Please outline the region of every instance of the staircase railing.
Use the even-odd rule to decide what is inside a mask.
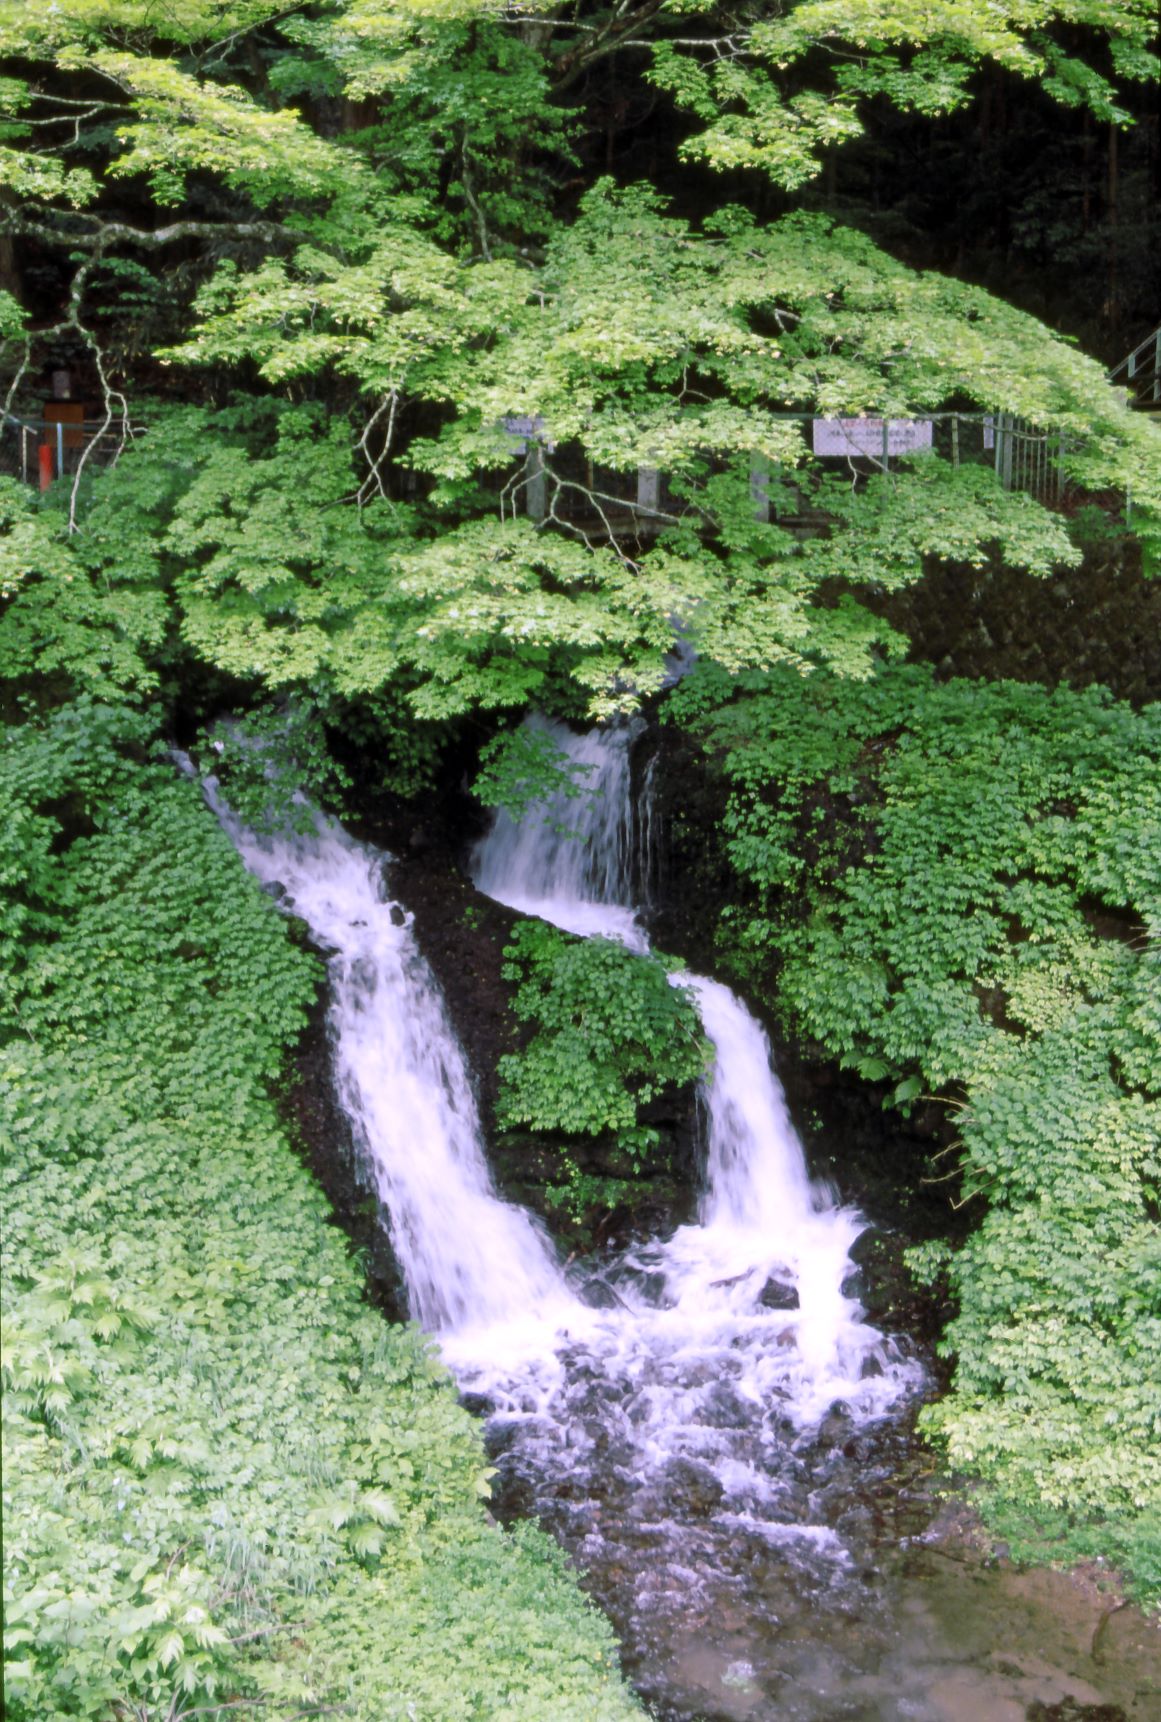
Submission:
[[[1161,325],[1145,338],[1108,373],[1109,382],[1124,383],[1135,396],[1135,404],[1144,408],[1161,408]]]

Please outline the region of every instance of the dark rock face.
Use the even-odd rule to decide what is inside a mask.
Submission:
[[[1014,569],[971,570],[953,567],[933,569],[916,585],[872,601],[870,605],[912,640],[912,658],[935,664],[941,677],[991,678],[1080,686],[1102,683],[1118,697],[1137,705],[1161,698],[1161,581],[1144,576],[1138,546],[1111,538],[1088,548],[1082,565],[1040,579]]]
[[[678,1459],[671,1462],[665,1472],[665,1494],[671,1512],[678,1513],[684,1512],[694,1517],[707,1517],[719,1506],[724,1490],[709,1466],[686,1459]]]
[[[774,1310],[793,1310],[798,1308],[800,1303],[798,1291],[796,1287],[771,1276],[767,1281],[758,1299],[759,1304],[766,1308]]]

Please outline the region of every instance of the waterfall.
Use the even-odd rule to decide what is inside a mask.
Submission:
[[[625,1259],[619,1298],[655,1331],[658,1310],[643,1308],[632,1284],[635,1262],[641,1283],[662,1283],[667,1329],[691,1337],[717,1325],[719,1339],[753,1358],[755,1389],[771,1376],[772,1358],[760,1355],[765,1344],[774,1348],[782,1396],[801,1423],[809,1423],[837,1399],[878,1408],[894,1390],[881,1374],[865,1375],[869,1357],[882,1370],[883,1342],[841,1287],[852,1271],[848,1252],[864,1225],[853,1211],[837,1207],[808,1177],[803,1151],[790,1120],[765,1032],[730,989],[709,979],[680,972],[672,980],[692,988],[715,1059],[704,1097],[709,1121],[705,1185],[697,1223]],[[648,800],[635,821],[631,792],[630,753],[636,730],[624,724],[579,735],[538,718],[560,751],[583,770],[581,798],[559,794],[515,822],[502,812],[474,852],[473,869],[478,888],[511,906],[575,933],[619,939],[638,951],[649,949],[632,900],[634,856],[642,869],[640,829],[652,825]]]
[[[535,716],[527,721],[528,727],[546,732],[575,769],[576,796],[564,790],[532,808],[519,823],[502,810],[496,814],[490,833],[475,850],[473,873],[479,890],[523,914],[540,917],[574,934],[612,936],[640,951],[648,947],[632,903],[633,822],[629,754],[636,726],[627,724],[578,736],[563,726]]]
[[[329,1025],[338,1093],[383,1203],[413,1317],[434,1333],[453,1333],[476,1326],[517,1327],[532,1314],[556,1330],[574,1304],[546,1239],[525,1211],[499,1200],[487,1170],[478,1113],[465,1062],[435,981],[415,942],[410,917],[385,889],[387,858],[351,838],[320,816],[306,835],[257,836],[235,819],[211,781],[207,796],[247,867],[266,886],[279,888],[283,906],[304,920],[327,957],[330,992]]]
[[[725,985],[681,972],[672,981],[692,988],[715,1061],[704,1091],[707,1163],[697,1222],[562,1271],[536,1221],[498,1197],[487,1171],[471,1084],[435,982],[418,949],[408,915],[386,890],[386,859],[319,817],[306,836],[259,837],[241,827],[210,786],[209,797],[249,869],[307,924],[329,960],[331,1032],[338,1089],[385,1206],[413,1315],[433,1332],[465,1392],[486,1412],[509,1510],[539,1516],[571,1550],[617,1622],[628,1655],[653,1667],[656,1687],[707,1682],[715,1702],[750,1663],[750,1620],[760,1634],[778,1628],[771,1594],[813,1599],[852,1579],[841,1474],[852,1433],[870,1431],[922,1374],[871,1326],[844,1288],[861,1219],[811,1182],[760,1025]],[[552,739],[583,772],[581,796],[558,795],[516,823],[501,813],[472,858],[477,884],[499,900],[579,934],[617,938],[641,953],[650,947],[634,906],[634,880],[648,877],[651,809],[632,806],[629,725],[579,735],[550,724]],[[706,1632],[718,1639],[712,1676],[701,1673]]]

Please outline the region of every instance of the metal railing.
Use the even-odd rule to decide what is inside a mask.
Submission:
[[[121,425],[107,426],[104,419],[78,422],[25,418],[5,411],[0,422],[0,473],[46,490],[58,478],[76,474],[82,465],[88,471],[107,468],[115,462],[125,443]]]
[[[1153,409],[1161,408],[1161,325],[1141,341],[1137,347],[1108,372],[1108,380],[1113,383],[1124,382],[1134,396],[1136,406]]]
[[[1068,489],[1062,437],[1009,413],[943,412],[910,419],[855,418],[826,420],[814,414],[788,413],[773,415],[780,423],[801,426],[803,454],[846,470],[856,486],[876,472],[892,472],[902,457],[934,452],[953,466],[991,467],[1004,490],[1026,492],[1050,506],[1061,506]],[[555,519],[572,525],[586,519],[645,535],[655,533],[674,521],[682,506],[671,494],[664,472],[651,467],[618,472],[588,463],[581,445],[555,445],[543,429],[513,450],[525,457],[519,469],[502,484],[501,507],[540,522]],[[751,460],[750,488],[757,520],[808,521],[812,516],[793,488],[793,464],[782,469],[787,485],[777,484],[777,468],[756,455]]]
[[[803,453],[846,468],[856,485],[877,471],[892,471],[902,455],[933,451],[954,466],[990,466],[1005,490],[1025,492],[1058,507],[1067,492],[1063,439],[1009,413],[942,412],[909,419],[854,418],[834,420],[800,412],[774,415],[780,422],[801,427]],[[648,466],[631,473],[592,467],[579,445],[556,448],[540,426],[514,446],[513,454],[525,456],[516,474],[503,483],[502,505],[536,519],[616,518],[619,529],[655,532],[673,519],[665,473]],[[122,426],[107,428],[103,420],[69,423],[5,414],[0,425],[0,472],[42,489],[82,468],[88,475],[113,465],[125,445]],[[754,456],[750,481],[757,518],[770,520],[772,513],[789,523],[795,517],[766,462]]]

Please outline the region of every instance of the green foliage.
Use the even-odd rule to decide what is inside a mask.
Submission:
[[[198,749],[204,774],[220,780],[231,808],[248,828],[264,833],[289,828],[305,831],[312,828],[316,815],[306,800],[333,802],[350,784],[350,776],[329,752],[320,712],[301,700],[285,707],[210,726]]]
[[[863,115],[874,101],[931,117],[952,112],[970,100],[970,83],[982,65],[989,64],[1041,84],[1063,105],[1087,107],[1102,120],[1124,121],[1115,82],[1095,67],[1105,37],[1119,75],[1149,80],[1157,75],[1155,16],[1146,0],[1086,0],[999,0],[983,9],[972,0],[802,0],[743,24],[733,20],[726,53],[720,38],[700,40],[687,18],[716,10],[695,0],[679,0],[684,29],[679,43],[657,43],[652,78],[703,122],[682,152],[721,170],[758,169],[787,189],[795,190],[818,173],[826,153],[863,134]]]
[[[485,806],[502,808],[515,820],[519,820],[533,806],[560,796],[570,799],[581,798],[586,792],[585,779],[593,768],[572,760],[555,742],[547,729],[536,725],[521,725],[515,729],[500,732],[479,750],[480,769],[473,784],[473,793]]]
[[[12,538],[18,573],[33,563],[21,546],[31,535],[43,566],[23,598],[18,653],[61,585],[66,602],[48,611],[58,634],[83,596],[86,616],[108,615],[120,657],[137,654],[117,675],[151,674],[173,645],[230,677],[277,696],[293,691],[326,710],[388,700],[435,724],[475,709],[514,710],[570,687],[597,717],[632,707],[663,684],[677,617],[700,652],[729,667],[826,664],[861,676],[902,642],[856,601],[859,588],[905,585],[934,560],[981,565],[992,555],[1041,574],[1078,556],[1061,520],[1025,495],[1003,492],[992,469],[919,456],[852,489],[807,452],[799,411],[922,412],[966,395],[982,407],[1013,409],[1069,439],[1064,459],[1075,481],[1095,490],[1130,487],[1142,531],[1161,505],[1152,429],[1108,392],[1097,366],[978,290],[909,271],[825,220],[795,216],[759,229],[741,210],[720,212],[708,234],[661,214],[648,196],[600,187],[549,249],[536,296],[509,261],[459,269],[425,240],[346,266],[311,250],[305,278],[276,258],[246,278],[229,268],[203,302],[205,320],[185,359],[259,363],[271,382],[349,370],[363,387],[440,406],[448,420],[439,437],[413,438],[404,457],[428,489],[406,502],[361,481],[347,422],[316,407],[250,399],[224,411],[168,410],[98,485],[79,536],[36,512]],[[480,490],[482,473],[520,478],[502,416],[530,412],[592,465],[664,465],[674,501],[656,540],[634,549],[536,525]],[[755,521],[750,472],[754,451],[770,464],[771,522]],[[581,486],[546,455],[552,509]],[[789,531],[781,516],[825,519],[827,531]],[[87,583],[57,569],[63,558],[86,568]],[[77,653],[67,633],[58,648],[62,665]]]
[[[92,552],[91,544],[70,539],[63,517],[56,509],[40,509],[26,485],[0,477],[0,674],[9,702],[22,695],[37,704],[58,702],[80,692],[103,698],[152,692],[157,686],[156,659],[167,629],[167,607],[164,597],[142,573],[138,555],[132,550],[111,567]]]
[[[956,1253],[918,1251],[918,1272],[946,1272],[960,1307],[943,1344],[957,1360],[953,1392],[924,1415],[954,1466],[987,1478],[994,1510],[1055,1538],[1061,1556],[1106,1544],[1125,1555],[1143,1588],[1156,1587],[1156,1556],[1145,1556],[1161,1502],[1161,1332],[1156,1215],[1161,1186],[1161,708],[1136,713],[1096,689],[1078,692],[1005,684],[935,683],[926,668],[888,669],[864,684],[774,675],[740,687],[718,671],[699,671],[671,697],[671,712],[694,726],[731,784],[724,839],[742,892],[721,930],[732,959],[761,986],[776,963],[779,1001],[798,1027],[906,1106],[920,1091],[953,1094],[961,1201],[981,1200],[979,1227]]]
[[[532,1567],[464,1521],[437,1560],[400,1494],[337,1433],[334,1385],[359,1328],[344,1268],[317,1318],[325,1359],[300,1344],[304,1310],[221,1295],[214,1317],[242,1359],[211,1403],[170,1347],[173,1312],[245,1279],[232,1263],[278,1263],[248,1232],[205,1229],[206,1284],[170,1286],[165,1261],[193,1274],[194,1200],[287,1237],[328,1249],[260,1095],[300,1014],[308,978],[128,704],[172,702],[208,680],[251,713],[266,753],[221,736],[232,792],[261,814],[270,800],[271,738],[295,712],[287,752],[316,791],[343,787],[324,743],[336,733],[391,794],[430,785],[441,746],[462,716],[544,706],[606,717],[660,691],[675,631],[713,663],[676,696],[732,779],[726,837],[742,895],[724,929],[734,961],[765,985],[771,963],[797,1022],[903,1105],[933,1087],[965,1093],[963,1187],[990,1204],[977,1237],[946,1266],[960,1298],[957,1393],[934,1416],[955,1460],[996,1478],[996,1508],[1067,1514],[1078,1547],[1103,1510],[1132,1544],[1154,1486],[1145,1381],[1156,1330],[1140,1228],[1156,1193],[1156,725],[1091,696],[934,687],[919,671],[881,671],[904,644],[858,597],[916,580],[932,562],[1048,569],[1077,558],[1062,519],[975,467],[919,455],[849,483],[807,447],[811,416],[1014,412],[1055,442],[1069,483],[1095,498],[1132,496],[1132,527],[1156,560],[1161,504],[1155,430],[1107,385],[1100,366],[982,289],[907,268],[863,235],[816,213],[725,206],[699,222],[672,213],[650,187],[596,180],[636,99],[663,93],[689,118],[679,154],[798,189],[881,114],[950,115],[989,78],[1037,80],[1054,100],[1120,126],[1131,83],[1157,75],[1151,0],[811,0],[744,13],[701,1],[512,12],[473,0],[229,0],[0,0],[0,226],[38,264],[27,310],[0,294],[0,340],[26,388],[59,351],[77,352],[119,417],[118,385],[138,418],[137,346],[157,347],[179,403],[201,387],[225,409],[154,404],[112,474],[87,473],[71,509],[0,483],[0,660],[8,716],[30,721],[3,756],[9,800],[0,848],[10,1045],[27,1142],[18,1253],[77,1213],[79,1305],[22,1266],[21,1452],[35,1483],[26,1578],[36,1597],[26,1714],[87,1713],[132,1690],[148,1710],[180,1675],[194,1695],[261,1690],[284,1711],[337,1691],[370,1714],[553,1713],[547,1687],[478,1698],[463,1584],[524,1586]],[[611,1133],[634,1159],[649,1146],[639,1111],[659,1083],[692,1080],[705,1056],[688,1000],[653,961],[524,931],[511,958],[532,1042],[507,1069],[509,1118],[570,1137]],[[269,1363],[257,1337],[304,1362],[302,1403],[320,1408],[321,1495],[307,1494],[218,1415]],[[150,1450],[142,1549],[125,1568],[112,1478],[155,1417],[161,1378],[216,1465],[212,1490],[166,1424]],[[518,809],[560,775],[544,747],[501,739],[484,764],[484,797]],[[224,1579],[212,1494],[266,1576]],[[664,505],[645,530],[622,504],[638,468],[665,472]],[[546,519],[526,517],[528,440],[543,463]],[[415,1619],[441,1623],[454,1676],[436,1670]],[[290,1596],[316,1605],[300,1656]],[[1100,917],[1144,929],[1145,946],[1102,934]],[[764,471],[771,518],[755,519],[753,472]],[[564,1677],[535,1628],[528,1659]],[[415,1404],[447,1407],[443,1387],[410,1387]]]
[[[14,68],[0,89],[17,190],[0,218],[53,254],[73,283],[67,316],[50,332],[24,331],[30,365],[67,338],[111,387],[108,341],[128,352],[133,308],[170,328],[157,357],[182,375],[176,393],[245,379],[252,397],[224,412],[162,411],[95,495],[72,544],[39,512],[12,531],[32,575],[10,622],[13,658],[38,648],[63,685],[145,689],[184,653],[263,696],[297,695],[352,719],[367,702],[405,702],[424,724],[476,710],[518,710],[565,686],[598,718],[632,707],[661,687],[675,629],[728,668],[819,665],[862,676],[901,642],[857,602],[859,589],[914,581],[932,559],[980,564],[994,553],[1039,573],[1076,555],[1060,519],[1026,497],[1004,493],[990,468],[915,458],[852,488],[806,446],[813,414],[916,416],[953,407],[1018,414],[1061,445],[1067,478],[1094,494],[1132,492],[1134,530],[1155,538],[1161,505],[1155,438],[1094,363],[981,289],[908,269],[858,232],[800,208],[771,221],[733,204],[698,222],[671,215],[654,189],[588,176],[578,199],[573,144],[594,115],[571,116],[566,92],[614,48],[655,53],[654,74],[702,124],[685,147],[723,165],[758,164],[788,185],[813,173],[818,155],[858,132],[868,102],[932,114],[956,108],[981,64],[1049,80],[1060,98],[1116,120],[1121,83],[1150,74],[1148,8],[1034,0],[979,11],[962,0],[924,6],[819,0],[743,21],[690,1],[568,22],[537,8],[519,19],[487,4],[337,0],[321,9],[186,0],[161,12],[127,0],[0,0],[0,42]],[[546,519],[519,518],[529,486],[514,419],[532,425],[545,470]],[[644,525],[624,505],[637,468],[666,473],[666,505]],[[765,463],[773,520],[755,521],[750,470]],[[82,665],[77,627],[94,644],[102,620],[104,654]],[[72,109],[78,78],[94,91],[91,109]],[[182,243],[199,252],[186,266],[163,262]]]
[[[521,1053],[500,1060],[502,1087],[499,1109],[502,1124],[576,1137],[612,1136],[637,1167],[656,1144],[657,1133],[641,1122],[640,1109],[668,1087],[694,1082],[706,1073],[709,1051],[690,992],[669,978],[673,965],[657,954],[635,954],[616,941],[599,938],[579,940],[540,921],[517,922],[503,973],[518,984],[512,1005],[519,1020],[535,1024],[533,1036]]]
[[[248,875],[190,783],[158,752],[148,720],[89,697],[3,735],[0,782],[4,919],[0,926],[0,1106],[3,1110],[5,1698],[13,1722],[129,1713],[159,1722],[227,1702],[233,1715],[291,1717],[329,1707],[375,1722],[388,1718],[622,1718],[634,1713],[615,1675],[608,1631],[581,1601],[554,1550],[534,1532],[508,1538],[482,1521],[488,1474],[481,1445],[428,1341],[414,1329],[388,1328],[372,1309],[319,1193],[286,1144],[269,1092],[318,984],[318,962],[291,944],[285,923]]]

